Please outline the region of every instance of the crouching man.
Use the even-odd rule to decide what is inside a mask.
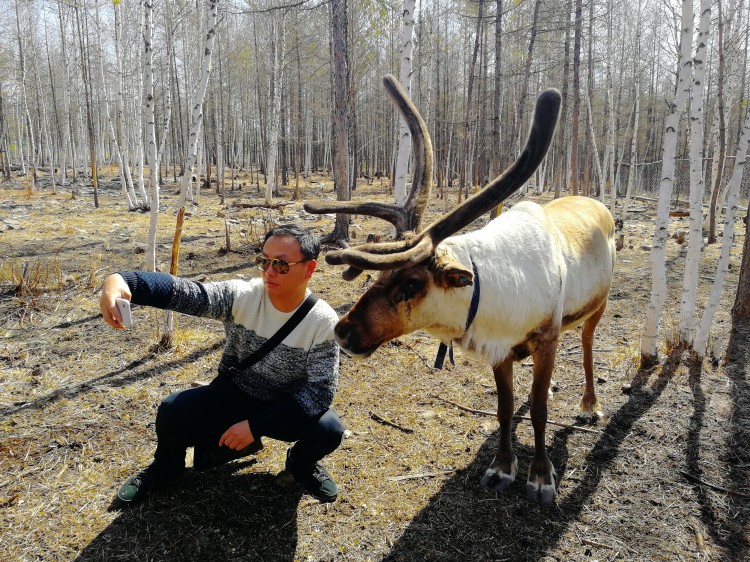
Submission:
[[[194,467],[199,469],[211,467],[259,451],[262,436],[294,443],[287,451],[286,468],[309,494],[324,502],[335,501],[338,491],[337,485],[319,461],[340,446],[344,429],[338,416],[331,407],[338,381],[339,351],[333,337],[333,329],[338,319],[336,312],[323,300],[317,300],[309,311],[284,339],[259,359],[253,354],[289,320],[310,294],[307,286],[315,270],[320,248],[319,239],[305,229],[289,224],[274,228],[266,234],[261,254],[254,259],[263,276],[249,281],[233,280],[203,284],[161,273],[141,272],[121,272],[108,276],[103,285],[100,306],[105,321],[114,328],[124,328],[115,301],[119,297],[137,304],[223,320],[227,342],[218,366],[218,375],[210,384],[177,392],[165,398],[158,408],[156,419],[157,444],[153,462],[143,470],[127,479],[117,493],[123,502],[139,501],[158,488],[181,477],[185,470],[186,448],[194,446]]]

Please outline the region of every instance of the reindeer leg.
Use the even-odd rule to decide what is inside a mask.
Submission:
[[[595,421],[603,416],[602,410],[596,395],[594,384],[592,347],[593,347],[594,335],[595,329],[606,308],[606,299],[599,308],[584,322],[582,334],[583,360],[583,364],[585,376],[585,389],[580,404],[580,409],[581,413]]]
[[[529,500],[542,504],[549,504],[553,502],[556,491],[556,472],[546,453],[545,435],[547,416],[547,408],[548,392],[556,354],[557,337],[540,343],[533,355],[534,360],[530,415],[534,432],[535,449],[533,458],[530,465],[526,490],[526,495]]]
[[[485,473],[480,482],[481,486],[497,491],[506,491],[514,481],[517,473],[517,459],[512,449],[511,435],[512,419],[514,405],[513,392],[513,360],[509,358],[493,368],[497,388],[498,402],[497,417],[500,424],[500,443],[495,457],[492,463]]]

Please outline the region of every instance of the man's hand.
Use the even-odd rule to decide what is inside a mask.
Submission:
[[[114,328],[121,329],[125,327],[122,323],[122,318],[115,302],[116,298],[123,298],[130,301],[132,295],[126,282],[120,274],[112,274],[105,279],[100,300],[100,308],[105,322]]]
[[[225,446],[238,451],[243,449],[251,444],[255,439],[250,429],[249,423],[246,419],[231,426],[221,437],[219,442],[219,446]]]

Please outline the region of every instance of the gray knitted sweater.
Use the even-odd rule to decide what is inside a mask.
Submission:
[[[267,355],[249,368],[237,371],[236,367],[279,329],[294,312],[280,312],[273,306],[264,289],[262,279],[258,278],[248,281],[236,280],[202,283],[162,273],[140,272],[120,272],[131,290],[133,304],[150,306],[187,314],[218,319],[225,323],[226,343],[218,368],[218,373],[229,377],[252,398],[275,404],[273,418],[283,414],[285,409],[301,410],[310,418],[330,408],[338,382],[339,349],[333,338],[333,329],[338,319],[336,312],[320,298],[307,315],[283,341]],[[254,434],[261,435],[272,420],[261,417],[249,420]]]

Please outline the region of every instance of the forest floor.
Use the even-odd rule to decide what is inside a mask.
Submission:
[[[337,502],[323,505],[280,476],[287,444],[268,440],[259,455],[187,477],[141,504],[127,508],[114,499],[123,479],[149,463],[154,446],[154,413],[165,395],[213,376],[224,338],[219,322],[178,316],[176,345],[166,351],[155,346],[163,313],[134,307],[134,329],[116,331],[103,324],[98,307],[100,283],[109,272],[142,267],[149,213],[129,212],[116,182],[102,181],[96,209],[90,189],[27,192],[19,182],[0,185],[0,560],[155,561],[276,561],[391,560],[395,561],[750,560],[750,391],[748,367],[730,371],[709,357],[699,366],[667,344],[677,325],[685,247],[671,237],[668,244],[669,299],[665,310],[660,348],[663,364],[650,372],[638,372],[640,332],[650,292],[650,244],[654,214],[649,202],[635,201],[607,310],[596,334],[595,355],[598,394],[606,416],[593,426],[576,417],[583,383],[579,329],[567,332],[560,342],[555,374],[555,395],[550,405],[547,445],[559,479],[556,504],[543,508],[524,499],[525,475],[534,445],[530,421],[519,418],[513,431],[520,476],[506,495],[481,489],[479,482],[500,440],[495,418],[461,408],[493,412],[497,404],[490,368],[457,349],[455,365],[439,371],[431,368],[438,342],[421,332],[401,337],[361,363],[342,356],[340,388],[334,403],[348,430],[343,445],[324,462],[342,489]],[[320,234],[331,232],[332,217],[307,215],[286,189],[278,210],[235,206],[236,202],[262,202],[259,192],[246,186],[221,202],[214,192],[204,192],[185,223],[179,273],[199,281],[257,276],[251,262],[265,228],[275,222],[302,221]],[[339,269],[322,261],[311,286],[342,315],[364,291],[365,280],[342,281]],[[738,224],[730,271],[713,329],[712,346],[719,357],[725,348],[745,234]],[[164,187],[158,235],[158,268],[167,271],[177,200],[172,182]],[[515,366],[516,414],[528,417],[529,360]],[[718,243],[703,249],[699,303],[704,304],[720,249]],[[370,232],[387,233],[387,225],[356,216],[352,230],[360,242]],[[304,198],[333,197],[330,181],[303,182]],[[356,190],[354,198],[388,201],[384,184],[375,183]],[[446,203],[433,195],[427,220],[440,214]],[[687,218],[671,220],[670,235],[687,230]]]

